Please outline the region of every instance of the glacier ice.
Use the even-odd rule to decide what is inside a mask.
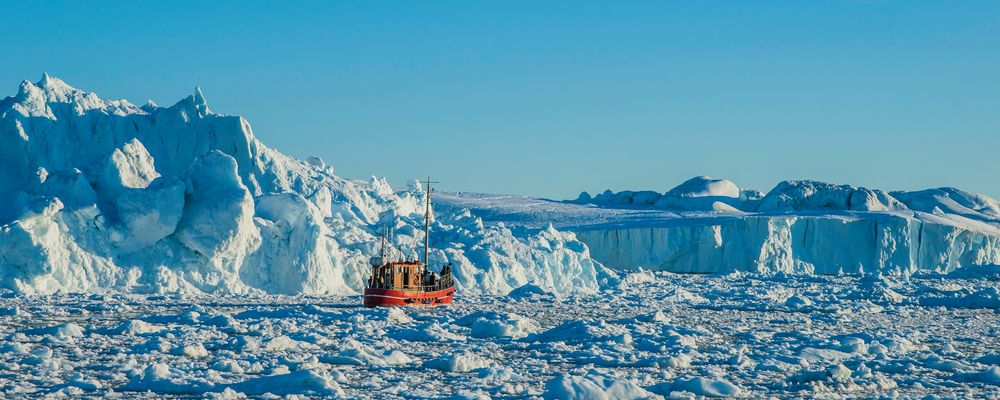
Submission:
[[[786,181],[780,183],[759,201],[756,211],[798,211],[821,210],[886,211],[903,210],[907,207],[884,191],[861,188],[856,188],[849,185],[836,185],[823,182],[809,181]]]
[[[364,286],[368,256],[376,251],[376,233],[384,227],[394,228],[394,246],[411,258],[421,253],[424,189],[416,180],[396,189],[381,177],[363,181],[337,177],[331,165],[315,156],[302,162],[261,144],[244,118],[212,113],[201,90],[166,108],[151,102],[139,108],[123,100],[105,100],[45,74],[38,83],[23,82],[14,96],[0,100],[0,287],[26,293],[125,291],[145,293],[356,293]],[[1000,265],[1000,203],[988,197],[951,188],[896,192],[811,181],[783,181],[767,193],[741,188],[729,180],[699,176],[664,192],[646,191],[605,192],[594,197],[584,193],[575,201],[563,202],[518,196],[436,192],[431,259],[433,264],[453,263],[456,284],[462,293],[505,294],[521,287],[525,293],[589,292],[627,286],[612,269],[645,269],[678,272],[740,271],[824,274],[882,274],[949,273],[961,268]]]
[[[596,196],[591,196],[588,192],[581,193],[580,197],[572,202],[580,204],[593,204],[608,207],[650,207],[662,209],[670,209],[694,211],[736,211],[757,200],[762,196],[758,191],[740,189],[734,182],[724,179],[717,179],[706,176],[698,176],[688,180],[662,194],[654,191],[624,191],[615,193],[608,190]]]
[[[739,270],[769,272],[831,274],[846,273],[889,273],[907,275],[919,272],[935,272],[946,273],[964,266],[990,265],[1000,263],[1000,232],[994,227],[978,227],[958,226],[941,221],[924,221],[905,216],[885,215],[791,216],[745,216],[738,218],[708,218],[696,223],[679,223],[653,227],[595,229],[575,232],[588,246],[595,259],[613,267],[630,268],[645,267],[676,272],[713,272]]]
[[[376,232],[387,225],[395,229],[395,246],[414,256],[421,245],[424,190],[411,182],[407,190],[394,190],[385,179],[373,178],[367,182],[345,179],[333,174],[333,167],[315,156],[302,162],[265,146],[254,135],[245,118],[212,113],[201,89],[167,108],[150,102],[139,108],[123,100],[105,100],[46,74],[38,83],[22,82],[16,95],[0,100],[0,287],[26,293],[125,291],[148,293],[356,293],[364,286],[368,256],[375,251]],[[515,229],[484,225],[480,219],[457,211],[434,220],[434,264],[452,263],[458,288],[466,293],[505,293],[530,282],[561,291],[595,291],[610,272],[589,257],[585,246],[572,234],[550,229]]]
[[[558,230],[571,232],[586,245],[592,258],[613,269],[649,269],[674,272],[699,273],[742,271],[769,273],[911,275],[917,273],[946,274],[964,267],[983,268],[1000,264],[1000,203],[986,196],[948,187],[914,192],[892,192],[812,181],[783,181],[766,194],[740,188],[728,181],[698,176],[663,194],[651,191],[606,192],[594,197],[584,192],[577,200],[563,202],[542,200],[520,196],[455,193],[445,195],[438,205],[465,209],[489,222],[541,227],[552,223]]]
[[[344,280],[344,267],[339,255],[340,249],[318,208],[300,195],[293,193],[279,193],[259,197],[255,204],[256,222],[263,240],[262,250],[256,253],[243,269],[243,280],[252,286],[270,293],[282,293],[286,294],[331,292],[350,293],[348,284]]]
[[[180,243],[215,264],[236,264],[259,244],[259,233],[253,223],[254,209],[252,197],[237,175],[236,161],[231,157],[216,150],[196,159],[185,175],[185,180],[188,181],[183,214],[177,225],[176,236]]]

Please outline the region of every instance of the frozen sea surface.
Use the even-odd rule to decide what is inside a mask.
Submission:
[[[121,295],[5,296],[0,302],[0,398],[72,397],[267,398],[292,396],[386,399],[437,398],[689,398],[699,396],[802,398],[854,398],[889,397],[996,398],[1000,395],[1000,291],[995,268],[946,278],[917,276],[905,281],[816,276],[698,275],[634,273],[600,294],[557,297],[532,286],[516,290],[508,297],[460,297],[453,306],[430,309],[367,309],[358,307],[359,297],[198,297]]]

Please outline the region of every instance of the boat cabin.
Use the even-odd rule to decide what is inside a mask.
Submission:
[[[369,280],[368,288],[387,289],[406,291],[427,291],[440,290],[452,286],[450,270],[450,266],[445,266],[440,274],[426,269],[421,261],[410,260],[406,261],[390,262],[378,265],[372,265],[372,274]]]

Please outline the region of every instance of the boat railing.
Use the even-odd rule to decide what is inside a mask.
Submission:
[[[378,282],[369,279],[369,288],[382,289],[390,289],[408,291],[432,291],[443,290],[454,286],[451,276],[440,277],[434,285],[403,285],[400,289],[394,286],[390,280],[380,285]]]

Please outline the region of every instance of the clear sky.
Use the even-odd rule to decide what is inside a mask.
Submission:
[[[44,71],[103,97],[171,105],[200,85],[213,111],[245,116],[264,143],[295,156],[319,155],[346,177],[387,176],[394,185],[431,174],[447,190],[529,194],[557,198],[575,197],[580,191],[636,189],[664,191],[693,175],[729,178],[741,186],[767,191],[780,180],[807,178],[893,190],[952,186],[1000,197],[1000,7],[999,1],[869,1],[695,1],[673,2],[506,1],[194,2],[4,2],[0,8],[5,37],[0,46],[0,96],[13,95],[21,80],[37,81]]]

